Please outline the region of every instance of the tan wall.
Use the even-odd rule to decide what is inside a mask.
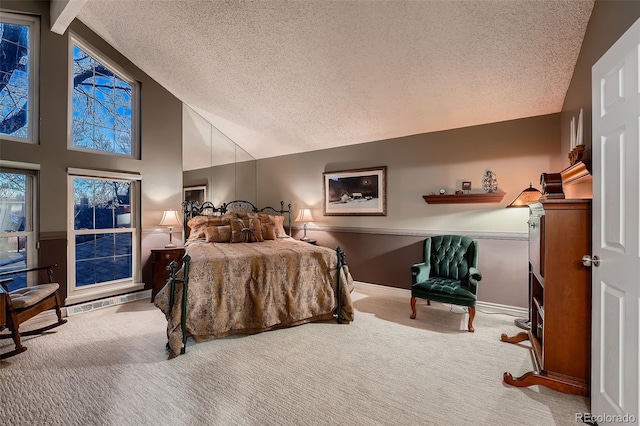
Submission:
[[[49,31],[49,2],[27,2],[2,0],[2,9],[37,14],[41,17],[40,70],[40,144],[36,145],[0,140],[0,154],[2,159],[40,164],[40,236],[43,243],[39,253],[40,262],[57,262],[60,266],[56,274],[66,297],[66,281],[67,167],[126,172],[136,172],[142,174],[142,264],[146,264],[151,246],[164,245],[169,236],[159,231],[157,226],[165,208],[179,208],[182,199],[181,102],[76,19],[69,28],[82,37],[124,69],[141,83],[141,160],[67,150],[68,60],[69,32],[59,35]],[[145,267],[142,281],[150,283],[150,276]]]
[[[586,159],[590,159],[591,135],[591,67],[608,49],[640,16],[640,2],[597,0],[589,23],[561,114],[370,143],[357,146],[258,161],[258,184],[259,204],[271,204],[281,198],[293,202],[294,208],[311,207],[316,220],[310,227],[309,235],[330,246],[344,245],[355,279],[406,288],[409,279],[408,266],[422,255],[417,236],[413,240],[411,234],[427,235],[445,231],[464,232],[480,239],[480,265],[485,275],[479,291],[479,300],[516,306],[526,306],[527,271],[526,210],[500,209],[530,180],[537,186],[540,172],[558,172],[569,166],[570,122],[584,108],[584,141],[587,146]],[[322,217],[321,172],[387,164],[389,171],[388,216],[383,218]],[[419,196],[444,187],[449,190],[457,188],[461,179],[469,179],[476,188],[484,168],[491,168],[497,175],[500,187],[508,194],[499,206],[481,205],[426,205]],[[501,232],[509,236],[506,243]],[[341,227],[344,232],[335,233]]]
[[[581,107],[584,111],[584,128],[585,158],[590,161],[591,155],[591,112],[591,70],[593,65],[640,16],[640,1],[596,0],[574,71],[571,82],[566,95],[561,115],[561,127],[563,162],[562,168],[568,167],[570,163],[567,157],[570,150],[570,125],[572,116],[577,118]]]
[[[292,203],[296,209],[306,207],[311,208],[317,226],[462,231],[483,231],[526,232],[523,211],[503,208],[532,182],[537,188],[541,172],[560,170],[559,114],[544,116],[419,135],[260,160],[258,162],[258,204],[279,202],[281,198]],[[387,217],[350,217],[322,216],[322,172],[344,170],[387,165]],[[500,190],[507,193],[501,204],[450,204],[428,205],[421,197],[444,187],[450,193],[459,188],[461,180],[470,180],[474,191],[481,191],[482,176],[488,168],[496,173]]]
[[[341,245],[347,254],[347,261],[356,280],[404,288],[411,286],[410,265],[421,260],[422,250],[419,242],[427,235],[450,232],[467,234],[479,239],[481,264],[485,275],[479,297],[483,301],[523,307],[527,305],[527,227],[528,209],[505,209],[506,205],[532,182],[537,188],[541,171],[560,171],[559,113],[525,119],[419,135],[294,155],[258,160],[258,205],[275,205],[281,200],[293,203],[294,216],[299,208],[311,208],[315,221],[309,224],[309,236],[330,247]],[[383,217],[366,217],[322,216],[322,172],[386,165],[388,174],[388,200],[387,215]],[[421,196],[445,187],[449,193],[459,187],[462,180],[471,180],[473,190],[481,191],[481,179],[486,168],[496,172],[500,190],[507,193],[500,204],[427,204]]]

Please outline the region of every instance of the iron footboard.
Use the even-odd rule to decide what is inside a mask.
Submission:
[[[173,312],[173,308],[176,301],[176,284],[181,283],[183,287],[181,305],[181,316],[182,346],[179,354],[184,354],[186,351],[186,345],[187,335],[186,331],[187,309],[187,300],[189,271],[189,267],[191,258],[188,254],[183,257],[183,275],[181,279],[177,275],[179,264],[175,260],[169,264],[170,272],[169,283],[170,287],[169,304],[169,312]],[[341,324],[346,320],[342,314],[342,287],[343,285],[340,272],[346,265],[345,259],[346,255],[340,247],[336,247],[337,258],[336,285],[336,292],[337,304],[333,315],[336,321]],[[165,349],[170,350],[168,341]]]

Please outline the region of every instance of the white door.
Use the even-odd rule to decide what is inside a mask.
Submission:
[[[592,114],[593,136],[592,148],[593,170],[593,255],[600,257],[600,265],[592,267],[592,352],[591,411],[600,425],[626,422],[637,424],[639,417],[639,368],[640,364],[639,349],[640,259],[640,220],[639,201],[640,184],[639,165],[640,159],[639,138],[640,110],[639,79],[640,19],[602,56],[592,69]]]

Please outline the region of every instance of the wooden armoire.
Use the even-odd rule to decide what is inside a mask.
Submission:
[[[534,370],[515,378],[507,371],[502,378],[508,384],[521,387],[541,385],[566,393],[588,396],[590,391],[591,311],[591,269],[583,264],[582,257],[591,252],[591,199],[547,198],[530,205],[529,228],[529,272],[530,330],[510,337],[503,333],[501,341],[515,343],[530,340],[533,352]]]

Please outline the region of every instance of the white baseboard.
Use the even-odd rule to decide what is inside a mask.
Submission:
[[[528,309],[520,307],[512,306],[480,301],[477,301],[476,306],[477,309],[485,312],[506,314],[508,315],[522,317],[528,317]],[[391,296],[404,297],[408,299],[411,297],[411,291],[408,289],[404,289],[393,287],[356,281],[354,281],[356,291],[360,286],[363,290],[369,287],[380,293],[385,293]]]

